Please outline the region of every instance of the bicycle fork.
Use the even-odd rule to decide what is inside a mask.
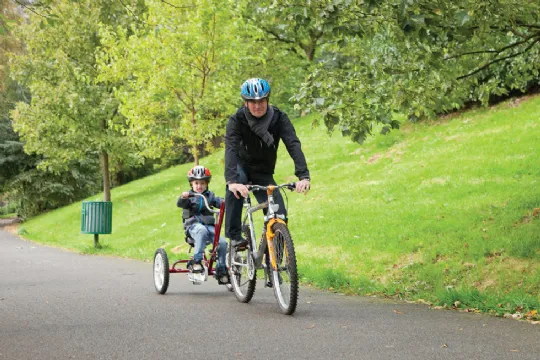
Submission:
[[[262,262],[266,248],[268,247],[270,262],[269,260],[270,267],[269,271],[272,270],[277,270],[277,260],[275,254],[274,242],[273,241],[275,234],[272,230],[273,225],[276,223],[281,223],[286,225],[286,222],[280,218],[272,217],[269,221],[265,223],[265,230],[263,234],[260,242],[259,247],[256,252],[254,250],[252,253],[253,258],[256,268],[262,268]],[[251,244],[252,249],[256,249],[255,232],[252,225],[250,228],[251,240]]]
[[[273,239],[274,239],[275,234],[272,230],[272,226],[277,222],[286,225],[285,221],[279,218],[273,218],[269,220],[266,226],[266,240],[269,252],[270,261],[271,269],[268,269],[273,271],[277,270],[277,261],[275,253],[274,243]]]
[[[251,207],[251,201],[249,197],[244,199],[244,207],[246,207],[246,214],[244,220],[244,225],[248,220],[251,240],[251,244],[253,261],[256,269],[263,268],[263,259],[266,248],[268,245],[269,265],[266,267],[265,276],[271,276],[271,271],[278,271],[277,259],[276,259],[274,243],[273,241],[275,234],[272,230],[273,225],[276,223],[281,223],[286,225],[286,223],[282,217],[283,215],[276,214],[279,205],[273,203],[273,197],[270,192],[268,196],[269,201],[259,204],[255,207]],[[264,216],[265,226],[257,251],[255,253],[256,245],[256,239],[255,230],[253,224],[253,212],[264,209],[268,207],[268,214]]]

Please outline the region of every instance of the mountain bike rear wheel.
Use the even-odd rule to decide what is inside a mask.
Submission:
[[[275,223],[273,226],[273,231],[275,235],[273,239],[274,249],[274,255],[276,259],[277,270],[271,270],[271,279],[275,296],[281,311],[286,315],[290,315],[294,313],[296,309],[299,289],[298,284],[298,279],[297,266],[294,245],[288,229],[286,225],[281,223]]]
[[[250,245],[246,249],[238,251],[232,246],[230,246],[229,255],[231,263],[230,264],[230,279],[232,287],[236,297],[240,302],[247,303],[251,300],[254,294],[256,285],[256,270],[251,247],[251,237],[248,230],[247,233],[244,233]]]
[[[226,262],[227,270],[229,274],[229,279],[231,279],[230,272],[231,267],[230,256],[230,251],[227,251],[226,256]],[[232,292],[234,290],[230,281],[229,283],[225,285],[227,289],[227,290]]]

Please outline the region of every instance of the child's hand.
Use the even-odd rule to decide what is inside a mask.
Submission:
[[[187,198],[189,197],[189,192],[183,192],[182,194],[182,198],[186,199]]]

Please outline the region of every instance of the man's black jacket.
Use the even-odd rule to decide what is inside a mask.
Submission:
[[[226,128],[225,143],[225,178],[227,183],[234,183],[238,182],[237,175],[237,165],[239,164],[251,173],[273,174],[275,169],[279,140],[282,140],[295,164],[295,175],[300,179],[309,179],[309,172],[304,155],[302,151],[300,141],[297,136],[293,126],[287,115],[276,107],[273,107],[274,115],[269,125],[268,131],[272,134],[274,141],[273,146],[267,146],[250,128],[244,112],[244,107],[241,107],[229,120]]]

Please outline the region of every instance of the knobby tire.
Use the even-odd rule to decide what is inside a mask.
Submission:
[[[273,286],[275,296],[280,309],[285,315],[291,315],[295,312],[297,304],[299,288],[297,266],[295,251],[293,241],[287,226],[281,223],[275,223],[272,228],[275,235],[273,240],[274,242],[274,253],[277,264],[277,270],[272,270],[271,275]]]

